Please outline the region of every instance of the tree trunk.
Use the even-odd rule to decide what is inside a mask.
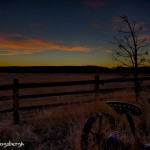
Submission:
[[[137,103],[140,96],[140,86],[138,78],[138,69],[136,66],[134,69],[134,83],[135,89],[134,87],[135,95],[135,99]]]

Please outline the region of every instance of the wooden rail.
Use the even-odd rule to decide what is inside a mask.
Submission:
[[[98,101],[99,101],[99,93],[101,92],[105,92],[119,90],[123,90],[124,88],[103,89],[100,90],[99,84],[109,83],[118,82],[126,82],[133,81],[133,78],[123,79],[115,79],[99,80],[99,76],[95,76],[95,80],[74,81],[63,82],[59,82],[41,83],[22,83],[20,84],[18,79],[14,79],[13,82],[13,84],[4,85],[0,85],[0,91],[13,90],[13,108],[11,109],[4,110],[0,110],[0,113],[12,112],[13,110],[13,119],[15,124],[19,123],[19,110],[25,110],[37,108],[41,108],[43,106],[44,108],[47,107],[54,107],[58,106],[67,105],[73,104],[73,102],[67,103],[62,103],[54,104],[37,106],[23,107],[19,107],[19,99],[25,99],[43,97],[55,96],[70,95],[80,94],[91,93],[95,93],[95,109],[96,109]],[[78,91],[65,92],[51,93],[41,94],[43,93],[28,95],[19,95],[19,89],[36,88],[47,87],[64,86],[87,85],[88,85],[91,84],[95,85],[95,89],[92,90]],[[150,80],[150,77],[146,77],[144,78],[140,78],[138,79],[143,81],[146,80]],[[81,103],[79,102],[74,102],[77,103]],[[129,87],[132,88],[134,87]]]

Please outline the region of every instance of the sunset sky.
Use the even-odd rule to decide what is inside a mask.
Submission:
[[[143,28],[142,36],[146,36],[149,41],[150,39],[150,0],[135,0],[137,1],[129,0],[1,0],[0,3],[0,66],[62,66],[66,65],[68,66],[81,65],[94,65],[110,67],[119,65],[112,60],[111,52],[114,48],[111,42],[116,34],[115,28],[121,23],[118,17],[125,14],[131,19],[135,19]]]

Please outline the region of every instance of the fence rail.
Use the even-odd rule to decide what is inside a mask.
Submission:
[[[82,81],[74,81],[62,82],[58,82],[42,83],[20,83],[19,85],[19,89],[32,88],[48,87],[63,86],[79,85],[95,84],[93,83],[95,83],[95,80],[86,80]],[[98,82],[101,84],[107,83],[120,82],[126,82],[133,81],[133,78],[123,78],[125,79],[119,78],[121,79],[113,79],[99,80]],[[0,91],[12,90],[13,88],[13,84],[10,84],[6,85],[0,85]],[[145,77],[144,78],[140,78],[138,79],[142,81],[149,80],[150,80],[150,77]]]
[[[99,86],[101,84],[109,83],[124,82],[128,82],[133,81],[133,78],[117,79],[111,79],[103,80],[99,80],[99,76],[95,76],[95,80],[74,81],[63,82],[59,82],[41,83],[19,83],[19,81],[18,79],[14,79],[13,82],[13,84],[4,85],[0,85],[0,91],[14,90],[13,91],[13,108],[11,109],[4,110],[0,110],[0,113],[13,112],[14,123],[19,123],[19,110],[25,110],[37,108],[48,107],[54,107],[58,106],[74,104],[72,103],[63,103],[44,105],[38,106],[20,107],[19,106],[19,99],[25,99],[43,97],[56,96],[71,95],[80,94],[91,93],[95,93],[95,107],[97,107],[97,103],[99,100],[99,92],[108,92],[118,90],[122,90],[125,88],[120,88],[104,89],[100,89]],[[81,85],[89,85],[91,84],[95,85],[95,89],[92,90],[78,91],[65,92],[51,93],[41,94],[43,93],[28,95],[19,95],[19,89],[35,88],[50,87],[70,86]],[[150,80],[150,77],[146,77],[144,78],[139,78],[140,81]],[[132,88],[134,87],[124,87],[126,88]],[[77,102],[75,103],[79,103],[81,102]]]

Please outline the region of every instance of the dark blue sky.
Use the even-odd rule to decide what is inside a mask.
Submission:
[[[117,65],[112,60],[111,53],[113,49],[111,42],[113,40],[113,36],[116,34],[115,29],[120,23],[118,17],[125,14],[131,19],[135,19],[145,29],[143,33],[149,40],[150,26],[150,20],[149,16],[150,12],[150,0],[138,0],[134,1],[128,0],[48,0],[1,0],[0,5],[0,66],[21,65],[91,65],[110,66]]]

